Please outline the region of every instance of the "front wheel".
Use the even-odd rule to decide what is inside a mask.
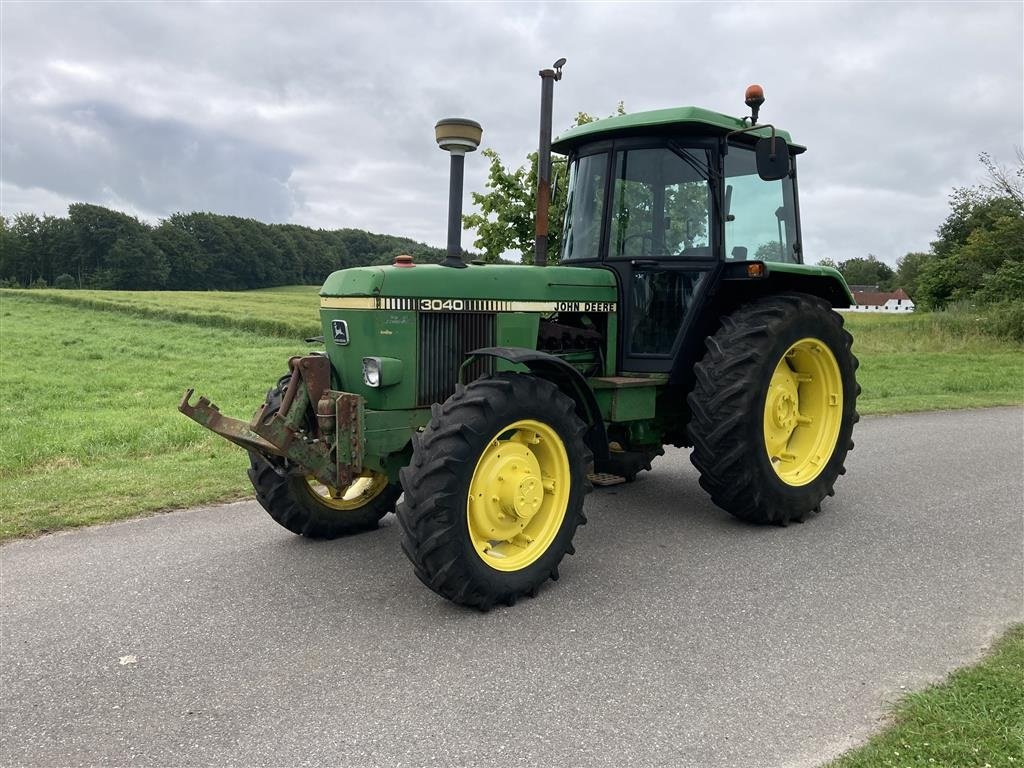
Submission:
[[[389,483],[386,475],[366,470],[345,488],[327,487],[311,475],[291,474],[283,463],[272,463],[266,458],[251,451],[248,475],[256,492],[256,499],[277,523],[294,533],[315,539],[331,539],[375,528],[382,517],[393,510],[402,489],[397,483]],[[267,415],[279,411],[290,375],[285,375],[267,394]]]
[[[250,478],[256,491],[257,500],[276,522],[294,533],[316,539],[332,539],[376,528],[380,519],[393,510],[401,491],[399,484],[390,484],[386,475],[368,471],[356,478],[349,486],[339,489],[324,485],[312,476],[284,474],[260,455],[251,454]]]
[[[432,420],[415,440],[412,462],[400,472],[405,495],[397,511],[402,530],[402,545],[419,579],[434,591],[454,602],[486,610],[496,603],[511,605],[521,596],[535,593],[544,580],[558,578],[558,566],[565,554],[573,552],[572,541],[577,526],[585,522],[581,504],[589,487],[585,474],[592,457],[582,438],[586,428],[576,414],[573,402],[552,383],[529,375],[505,373],[481,378],[460,389],[442,405],[434,407]]]
[[[724,319],[720,330],[707,340],[707,353],[695,369],[697,383],[687,399],[693,416],[687,431],[693,446],[691,461],[701,473],[700,483],[710,494],[714,503],[737,517],[750,522],[783,524],[801,520],[818,509],[824,496],[834,494],[834,482],[844,471],[845,456],[854,447],[850,436],[858,417],[855,406],[859,388],[854,377],[858,363],[851,350],[852,337],[843,327],[843,319],[825,302],[810,295],[791,293],[764,298],[742,307]]]

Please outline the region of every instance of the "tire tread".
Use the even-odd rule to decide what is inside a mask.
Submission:
[[[748,432],[752,412],[759,420],[763,394],[759,382],[767,364],[775,364],[767,358],[772,340],[796,317],[812,318],[817,322],[830,325],[841,346],[833,351],[843,370],[843,359],[848,360],[852,373],[859,364],[851,350],[853,338],[843,327],[843,318],[821,299],[802,293],[783,293],[759,299],[740,308],[724,319],[718,331],[706,340],[706,353],[695,369],[695,384],[687,399],[691,412],[691,420],[686,431],[692,444],[691,461],[700,473],[699,483],[710,495],[714,503],[734,516],[752,523],[785,525],[791,521],[801,522],[820,509],[821,498],[805,499],[795,506],[780,503],[776,494],[767,493],[763,478],[756,468],[764,444],[753,445]],[[841,452],[843,460],[853,445],[848,435],[859,418],[854,403],[861,389],[855,382],[844,394],[844,400],[850,400],[850,409],[841,426],[836,452]],[[832,495],[835,477],[846,471],[841,461],[833,477],[824,479],[820,496]]]
[[[405,497],[397,507],[402,549],[413,565],[414,574],[433,591],[454,602],[487,611],[496,604],[513,605],[522,595],[533,596],[543,581],[558,578],[557,565],[565,555],[574,552],[571,543],[576,528],[587,521],[582,511],[583,496],[591,488],[584,476],[593,456],[584,441],[585,427],[576,414],[573,402],[550,382],[525,374],[501,373],[487,375],[459,388],[443,403],[432,406],[432,420],[414,439],[413,459],[399,474]],[[466,542],[465,501],[460,492],[479,459],[479,447],[517,403],[536,404],[539,419],[567,424],[570,434],[560,433],[568,452],[572,485],[565,522],[549,548],[539,559],[510,578],[503,578],[496,570],[493,578],[480,577],[490,567],[472,560],[477,557]]]

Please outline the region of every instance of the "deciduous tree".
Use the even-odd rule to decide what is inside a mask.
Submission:
[[[848,284],[859,285],[876,285],[882,290],[890,290],[893,286],[895,272],[890,266],[881,261],[874,254],[870,254],[865,258],[857,257],[841,262],[838,267]]]
[[[463,227],[476,229],[477,237],[473,246],[482,251],[483,261],[494,262],[506,253],[518,253],[524,263],[534,259],[536,199],[538,166],[538,152],[528,154],[526,164],[518,168],[506,167],[495,150],[488,148],[481,153],[489,160],[488,178],[485,185],[488,192],[471,194],[472,200],[478,211],[463,216]],[[553,187],[549,209],[548,261],[553,262],[559,259],[565,213],[567,188],[566,179],[567,168],[565,158],[557,155],[552,158],[551,180]],[[589,123],[597,119],[585,112],[578,112],[573,126]],[[626,114],[622,101],[617,104],[616,115]]]

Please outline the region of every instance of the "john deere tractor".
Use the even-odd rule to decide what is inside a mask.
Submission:
[[[851,306],[852,295],[836,270],[803,264],[796,158],[805,150],[788,133],[757,121],[764,94],[758,86],[748,88],[744,119],[690,106],[623,115],[575,127],[550,141],[552,92],[564,60],[543,71],[535,265],[463,263],[460,241],[463,161],[482,139],[480,125],[462,118],[437,123],[436,140],[451,156],[448,257],[443,264],[420,264],[400,255],[392,266],[350,268],[330,274],[319,293],[325,350],[293,359],[251,421],[234,420],[188,390],[179,410],[248,451],[257,500],[280,525],[304,537],[331,538],[375,527],[384,515],[397,512],[403,549],[422,583],[453,602],[485,609],[536,593],[570,553],[591,484],[630,481],[669,445],[688,446],[702,486],[717,506],[748,523],[785,525],[816,513],[843,471],[857,414],[856,360],[837,308]],[[558,265],[547,265],[550,150],[568,158],[568,202]]]

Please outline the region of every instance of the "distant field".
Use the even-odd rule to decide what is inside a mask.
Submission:
[[[134,316],[234,329],[287,338],[302,338],[320,334],[318,315],[319,301],[318,296],[319,286],[288,286],[244,292],[194,291],[132,291],[60,290],[0,291],[0,295],[21,297],[32,300],[63,304],[83,308],[116,311]]]
[[[248,416],[259,405],[268,387],[284,370],[288,356],[310,349],[301,339],[319,334],[317,287],[301,286],[239,293],[197,292],[0,291],[0,519],[0,538],[121,518],[147,511],[187,506],[250,495],[244,453],[184,418],[175,409],[185,387],[194,385],[231,415]],[[860,361],[861,413],[875,413],[1024,403],[1024,347],[937,322],[935,316],[851,316],[847,319]]]

